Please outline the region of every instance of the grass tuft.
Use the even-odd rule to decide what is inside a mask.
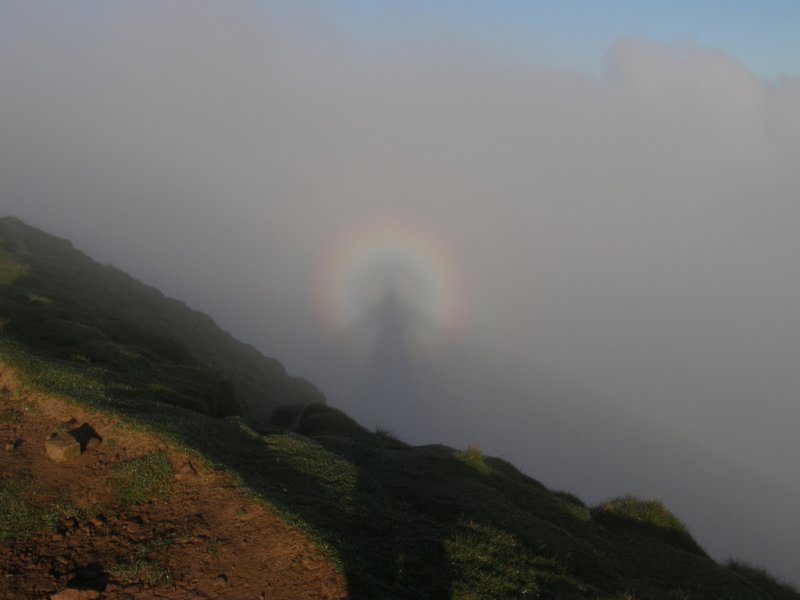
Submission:
[[[378,425],[375,430],[375,435],[384,440],[394,442],[401,442],[400,438],[391,430],[387,428]]]
[[[110,476],[110,480],[115,504],[122,506],[130,506],[152,499],[165,496],[168,492],[173,473],[166,453],[160,451],[146,455],[123,464],[115,469]]]
[[[2,409],[0,412],[0,423],[7,424],[18,424],[22,422],[23,415],[20,411],[13,409]]]
[[[685,525],[664,506],[660,501],[652,500],[645,500],[629,495],[607,501],[592,509],[591,513],[594,520],[604,526],[632,531],[650,537],[656,538],[683,549],[702,556],[707,556],[705,552],[697,543],[691,535]]]
[[[454,456],[456,459],[472,467],[483,474],[490,474],[492,471],[491,467],[485,462],[483,453],[478,445],[471,445],[462,451],[455,451]]]
[[[42,295],[34,294],[29,294],[28,297],[29,301],[33,303],[43,304],[46,305],[53,304],[53,299]]]
[[[29,273],[29,267],[24,263],[16,259],[16,257],[5,249],[0,248],[0,284],[10,285]]]
[[[110,567],[109,572],[116,577],[127,583],[132,581],[139,580],[151,586],[168,585],[174,581],[174,573],[167,567],[157,561],[146,559],[138,559],[134,561],[120,563]]]
[[[141,580],[150,586],[167,585],[173,582],[174,574],[166,563],[166,555],[168,548],[175,542],[175,534],[170,534],[157,537],[150,541],[139,546],[136,551],[134,560],[121,562],[111,567],[110,572],[117,577],[125,581]]]
[[[445,548],[454,569],[453,597],[468,600],[490,598],[516,598],[561,597],[562,592],[571,595],[577,592],[585,592],[590,589],[574,580],[564,567],[558,557],[530,551],[530,545],[512,533],[487,524],[471,521],[460,524],[458,533],[446,541]]]
[[[388,448],[401,449],[408,449],[409,445],[403,441],[399,436],[389,429],[381,426],[377,426],[374,433],[375,439],[383,443],[384,446]]]
[[[73,508],[68,500],[33,486],[24,478],[18,476],[0,480],[0,540],[15,538],[24,538],[37,531],[44,529],[55,527],[61,515],[71,512]]]

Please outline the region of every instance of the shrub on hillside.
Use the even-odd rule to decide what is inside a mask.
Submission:
[[[705,552],[697,543],[691,535],[685,525],[660,502],[655,500],[645,500],[629,495],[607,501],[591,509],[591,515],[596,523],[609,528],[628,530],[643,535],[659,539],[672,545],[702,556],[708,556]]]

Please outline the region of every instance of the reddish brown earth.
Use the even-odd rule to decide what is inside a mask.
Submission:
[[[175,599],[208,598],[245,599],[346,599],[346,581],[320,550],[300,532],[270,513],[267,506],[238,494],[230,475],[207,468],[159,438],[123,426],[110,416],[92,413],[57,398],[21,390],[9,369],[0,364],[0,409],[13,417],[0,420],[0,478],[29,477],[34,486],[71,502],[75,508],[60,516],[58,525],[21,538],[0,540],[0,599],[23,598],[98,598]],[[108,476],[120,464],[159,450],[166,452],[175,473],[167,496],[153,498],[123,509],[113,507]],[[46,454],[45,443],[53,432],[88,423],[103,441],[88,444],[84,452],[66,462],[55,462]],[[132,568],[121,574],[118,565],[134,565],[143,559],[156,571]]]

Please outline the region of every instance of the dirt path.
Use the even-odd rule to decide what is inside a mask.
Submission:
[[[122,426],[109,416],[93,414],[58,399],[36,393],[21,392],[9,369],[0,364],[0,482],[0,510],[6,510],[7,522],[0,526],[0,598],[122,598],[331,599],[347,598],[346,580],[304,535],[270,513],[260,504],[238,494],[229,475],[204,468],[160,439]],[[44,444],[55,431],[64,438],[83,437],[84,451],[63,463],[48,458]],[[120,500],[126,478],[155,485],[147,498]],[[166,472],[166,483],[157,479]]]

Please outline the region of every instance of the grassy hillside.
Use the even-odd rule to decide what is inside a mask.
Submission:
[[[342,569],[352,598],[529,598],[621,600],[749,599],[800,599],[800,595],[759,569],[738,563],[722,566],[708,557],[682,523],[660,503],[625,496],[591,508],[569,494],[554,492],[500,459],[484,456],[478,448],[454,449],[443,446],[410,447],[386,431],[369,432],[339,411],[321,404],[298,403],[293,383],[273,361],[252,358],[265,369],[238,381],[224,348],[243,354],[252,352],[215,329],[209,319],[107,267],[98,266],[63,242],[8,219],[0,221],[0,324],[0,361],[12,367],[26,386],[102,412],[169,440],[208,464],[234,475],[244,493],[263,500],[279,515],[317,540]],[[214,418],[236,412],[242,386],[277,377],[284,387],[271,388],[269,399],[275,409],[270,425],[257,432],[238,417]],[[188,351],[191,336],[228,341],[213,348],[214,360]],[[155,306],[165,312],[146,323]],[[314,388],[300,383],[308,397],[314,396]],[[170,583],[164,583],[163,595],[169,597]]]
[[[209,317],[111,267],[96,263],[65,240],[44,233],[13,218],[1,218],[0,223],[0,322],[4,339],[46,360],[70,365],[84,373],[107,382],[115,396],[132,399],[161,401],[217,416],[242,414],[265,422],[276,405],[289,402],[325,402],[321,394],[310,382],[288,376],[278,360],[268,358],[219,329]]]

